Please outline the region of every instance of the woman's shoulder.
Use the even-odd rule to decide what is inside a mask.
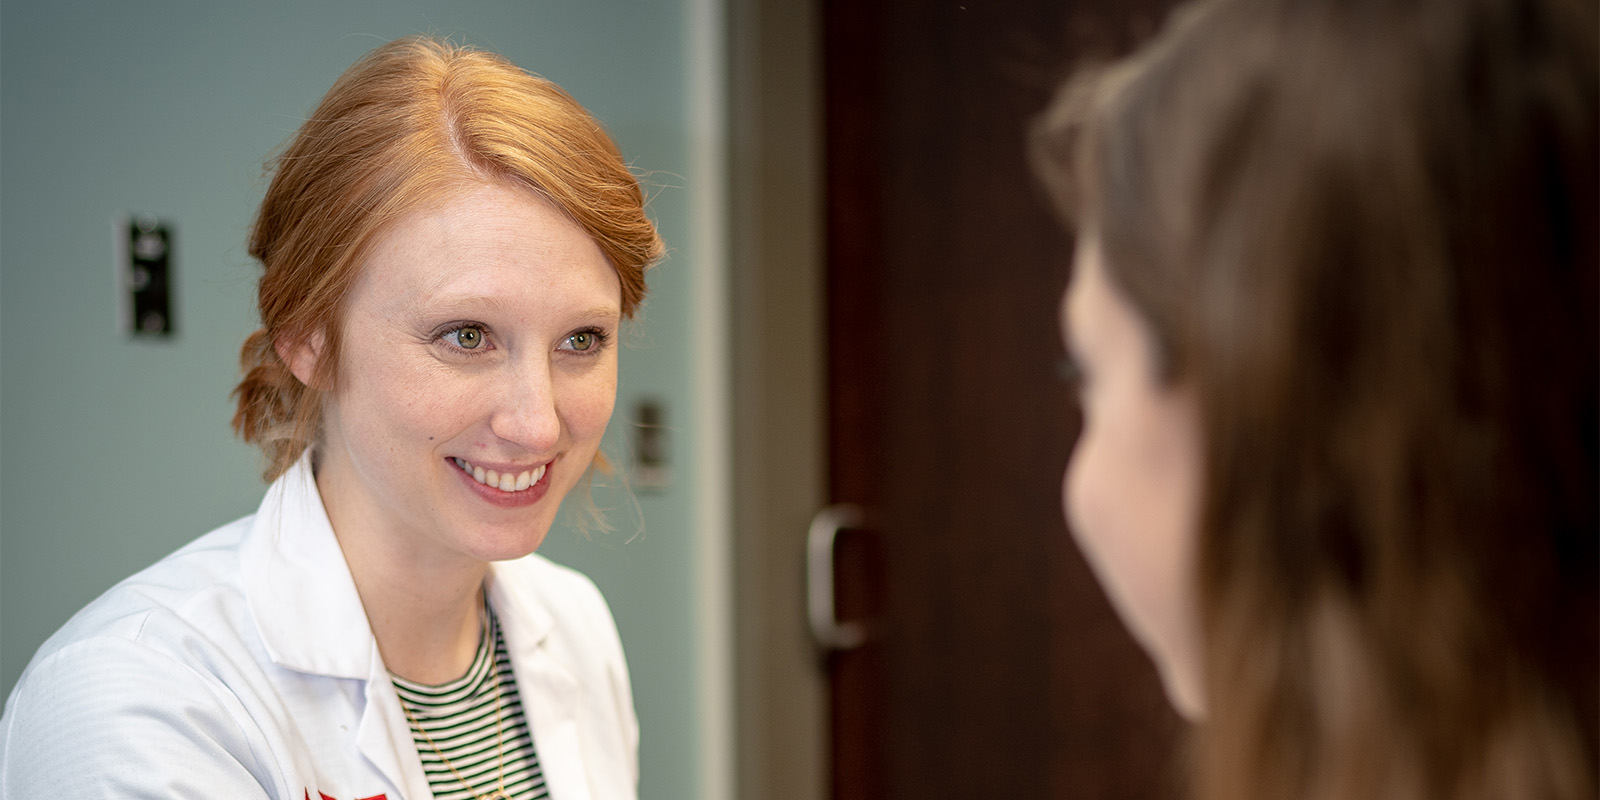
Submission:
[[[238,589],[237,546],[249,522],[245,519],[210,532],[108,590],[77,613],[35,653],[7,700],[0,730],[0,788],[38,787],[47,775],[59,786],[76,786],[92,793],[134,774],[95,760],[103,757],[129,764],[149,756],[149,764],[169,763],[180,753],[188,764],[218,758],[206,772],[220,785],[259,786],[261,766],[254,762],[247,715],[229,687],[252,659],[239,657],[248,646],[248,610]]]
[[[207,533],[107,590],[80,610],[39,648],[17,684],[22,688],[46,662],[52,672],[68,669],[89,652],[99,659],[119,653],[145,652],[187,659],[243,634],[242,623],[248,622],[248,609],[240,586],[238,546],[250,526],[249,516]]]
[[[151,647],[131,637],[101,636],[71,640],[35,658],[11,695],[0,718],[0,796],[37,792],[43,788],[87,796],[157,796],[173,789],[173,765],[182,765],[185,780],[227,796],[258,797],[273,778],[269,763],[262,760],[264,738],[244,706],[217,676],[205,673],[205,665],[170,650]]]

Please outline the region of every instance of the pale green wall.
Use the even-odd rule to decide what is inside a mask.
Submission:
[[[655,173],[652,211],[673,254],[651,277],[652,295],[643,318],[626,337],[619,416],[643,393],[666,399],[674,432],[675,482],[667,492],[638,496],[647,532],[633,540],[639,517],[612,493],[597,492],[621,530],[586,538],[566,527],[553,532],[543,552],[591,573],[611,601],[629,657],[643,733],[642,795],[653,799],[705,797],[697,658],[695,520],[691,407],[697,402],[689,329],[691,270],[689,159],[687,0],[584,0],[226,3],[177,0],[6,3],[0,13],[0,692],[7,693],[39,643],[95,594],[203,532],[254,509],[262,491],[256,453],[232,439],[228,426],[239,345],[253,326],[253,267],[242,244],[263,188],[262,158],[289,135],[343,68],[381,41],[416,32],[444,34],[492,49],[562,85],[603,120],[637,168]],[[151,212],[177,225],[176,339],[167,343],[132,342],[115,330],[111,219],[124,212]]]

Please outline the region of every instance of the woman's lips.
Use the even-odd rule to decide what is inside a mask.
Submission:
[[[503,472],[474,465],[464,459],[452,458],[452,462],[465,473],[472,476],[477,483],[507,492],[523,491],[540,481],[545,474],[548,464],[542,464],[529,469],[514,473],[510,471]]]
[[[535,504],[544,497],[550,487],[549,468],[553,462],[514,472],[510,471],[487,470],[461,458],[449,458],[455,472],[461,477],[463,484],[488,503],[503,508],[515,508]]]

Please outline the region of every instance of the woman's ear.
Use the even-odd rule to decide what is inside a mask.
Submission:
[[[319,330],[308,336],[295,338],[283,337],[275,340],[274,347],[281,361],[287,365],[292,373],[302,384],[313,388],[318,364],[325,340],[323,332]]]

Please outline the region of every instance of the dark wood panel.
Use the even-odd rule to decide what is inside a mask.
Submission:
[[[882,370],[892,357],[886,350],[882,314],[882,228],[877,104],[882,93],[876,45],[882,29],[877,3],[828,2],[824,14],[825,172],[828,333],[829,493],[832,501],[853,503],[874,511],[871,533],[875,533],[882,494],[877,478],[888,467],[882,425]],[[889,683],[882,641],[876,638],[864,648],[826,655],[831,685],[830,712],[831,797],[888,797],[886,783],[888,698],[883,688]],[[871,611],[867,597],[878,591],[882,573],[868,574],[862,563],[859,538],[840,543],[837,608],[844,618],[863,619]]]
[[[1126,4],[930,3],[891,0],[826,4],[826,43],[831,496],[869,506],[884,559],[884,637],[870,648],[833,657],[836,798],[1009,797],[1151,798],[1172,796],[1177,722],[1166,706],[1149,663],[1116,621],[1060,520],[1059,481],[1077,427],[1073,400],[1057,378],[1056,303],[1068,277],[1069,246],[1026,167],[1025,131],[1066,69],[1082,53],[1117,51],[1153,27],[1153,8],[1133,15]],[[841,602],[869,592],[843,585]]]

